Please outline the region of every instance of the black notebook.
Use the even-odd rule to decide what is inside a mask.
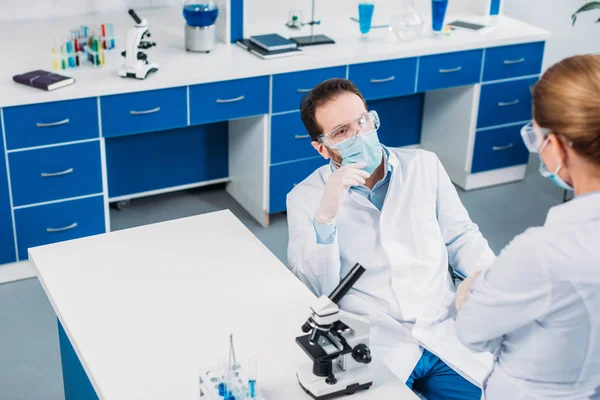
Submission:
[[[42,70],[37,70],[22,74],[13,76],[13,80],[18,83],[48,91],[50,91],[64,87],[72,84],[75,82],[74,78],[68,77]]]
[[[237,44],[241,47],[255,55],[263,59],[268,59],[285,57],[301,55],[303,54],[303,50],[296,48],[271,51],[266,50],[255,44],[247,39],[237,40]]]

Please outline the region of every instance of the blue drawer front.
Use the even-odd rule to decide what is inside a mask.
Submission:
[[[317,153],[311,144],[312,140],[306,131],[300,116],[299,112],[276,115],[271,116],[271,164],[317,156]]]
[[[109,196],[114,197],[222,178],[228,177],[228,137],[227,122],[166,131],[107,139],[106,150]]]
[[[19,206],[92,194],[103,193],[100,151],[99,141],[83,143],[10,153],[9,159],[14,206]]]
[[[381,121],[381,126],[378,131],[379,140],[383,144],[389,147],[397,147],[420,144],[424,94],[416,94],[410,96],[370,101],[368,102],[369,108],[377,111]]]
[[[509,127],[482,131],[478,131],[476,134],[471,172],[474,173],[507,167],[524,164],[528,162],[529,153],[526,148],[522,140],[520,133],[521,126]]]
[[[99,137],[97,102],[96,98],[88,98],[84,99],[3,108],[7,149],[9,150],[54,144],[95,138]]]
[[[297,184],[301,182],[317,169],[328,162],[320,156],[311,159],[270,166],[270,202],[269,213],[275,213],[285,211],[286,207],[286,196],[293,188]]]
[[[486,49],[483,78],[484,81],[504,79],[515,77],[539,74],[541,70],[545,43],[543,42],[537,42],[528,44],[504,46]]]
[[[15,219],[18,241],[19,260],[24,260],[28,258],[27,249],[29,248],[88,236],[105,233],[105,220],[103,196],[94,197],[20,209],[15,210]]]
[[[491,84],[482,85],[477,126],[478,128],[528,120],[531,119],[532,105],[531,87],[537,82],[537,78]]]
[[[185,86],[176,88],[107,96],[101,98],[102,132],[103,137],[110,137],[128,135],[138,133],[155,131],[186,126],[187,122],[187,95]]]
[[[13,225],[10,202],[5,157],[3,136],[0,123],[0,264],[12,262],[16,261],[15,249],[14,244]]]
[[[402,59],[353,65],[349,66],[349,79],[353,81],[361,91],[363,95],[367,100],[399,96],[414,93],[415,89],[417,58]]]
[[[192,86],[190,88],[190,118],[193,125],[227,120],[263,114],[267,114],[269,109],[269,77],[261,77],[228,81]]]
[[[418,92],[424,92],[444,88],[474,84],[480,81],[482,57],[483,50],[473,50],[446,54],[426,56],[420,58],[418,77]]]
[[[315,86],[321,82],[333,78],[345,78],[346,68],[342,66],[335,67],[305,71],[276,75],[273,76],[273,98],[272,113],[285,111],[298,110],[303,96]]]

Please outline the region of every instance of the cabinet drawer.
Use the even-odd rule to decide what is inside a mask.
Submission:
[[[317,154],[311,143],[310,135],[306,131],[301,119],[299,112],[276,115],[271,116],[271,164],[317,156]]]
[[[185,86],[176,88],[107,96],[101,98],[102,132],[103,137],[110,137],[182,127],[187,125],[187,95]]]
[[[514,126],[510,127],[481,131],[477,131],[475,141],[471,172],[474,173],[513,166],[527,163],[529,154],[522,140],[520,133],[521,126]]]
[[[226,122],[217,123],[151,133],[106,139],[106,155],[109,197],[116,197],[228,177],[228,131]]]
[[[316,85],[325,80],[333,78],[344,78],[346,73],[346,69],[343,65],[339,67],[335,67],[305,71],[275,75],[273,77],[273,98],[272,113],[281,112],[285,111],[298,110],[302,97],[312,89]]]
[[[23,106],[9,107],[3,109],[7,150],[19,149],[95,138],[99,137],[98,115],[97,98],[87,98],[85,99],[64,101]]]
[[[1,124],[0,127],[0,264],[2,264],[16,261],[16,257],[14,245],[13,223],[10,203],[8,181],[6,171],[6,167],[4,147],[4,143],[2,135]]]
[[[437,55],[425,56],[420,58],[418,77],[418,91],[422,92],[451,87],[474,84],[480,81],[482,57],[483,50],[473,50],[467,51]]]
[[[99,193],[103,191],[99,140],[90,142],[10,153],[9,160],[13,200],[14,206],[19,206],[74,197]]]
[[[353,81],[361,91],[366,100],[399,96],[414,93],[415,89],[417,58],[403,59],[377,62],[353,65],[349,66],[349,79]]]
[[[195,125],[204,123],[221,121],[263,114],[267,114],[269,109],[269,77],[261,77],[228,81],[192,86],[190,88],[190,113],[191,123]]]
[[[483,85],[482,84],[477,126],[478,128],[528,120],[531,119],[532,109],[532,104],[531,87],[537,82],[537,78]]]
[[[275,213],[285,211],[286,207],[286,196],[293,188],[297,184],[301,182],[317,169],[328,162],[320,156],[311,159],[270,166],[270,200],[269,213]]]
[[[545,43],[543,42],[536,42],[527,44],[503,46],[486,49],[483,78],[484,81],[504,79],[514,77],[539,74],[541,70]]]
[[[368,101],[369,109],[376,110],[382,122],[381,126],[378,130],[378,134],[380,142],[389,147],[399,147],[411,145],[417,145],[420,143],[423,114],[423,106],[424,94],[421,93],[412,95],[386,99]]]
[[[99,234],[105,233],[105,220],[103,195],[94,197],[20,209],[14,210],[18,244],[19,261],[29,258],[27,252],[28,248]]]

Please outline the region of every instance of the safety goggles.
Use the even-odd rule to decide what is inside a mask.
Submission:
[[[531,122],[522,127],[521,131],[521,135],[525,145],[530,153],[538,153],[547,136],[552,132],[549,129],[537,127]]]
[[[344,147],[349,147],[355,142],[358,135],[372,132],[380,128],[380,120],[376,111],[372,110],[361,115],[357,118],[351,121],[347,122],[324,134],[319,137],[319,141],[327,147],[333,149],[340,149],[340,146]]]

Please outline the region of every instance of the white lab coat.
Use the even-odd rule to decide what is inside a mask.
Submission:
[[[453,306],[454,292],[447,269],[449,263],[465,275],[487,268],[496,258],[475,224],[471,221],[442,165],[433,153],[421,150],[391,149],[388,161],[394,168],[381,212],[366,198],[355,192],[348,193],[336,220],[336,231],[334,243],[327,245],[318,245],[313,220],[327,181],[332,172],[329,165],[321,167],[291,191],[287,199],[289,233],[288,268],[317,295],[328,295],[355,263],[361,263],[367,270],[340,304],[342,309],[369,317],[371,324],[371,345],[374,355],[384,361],[400,379],[407,380],[423,352],[411,331],[411,327],[432,325],[446,318],[449,308]]]
[[[568,203],[553,207],[549,212],[544,226],[531,228],[517,237],[501,252],[493,266],[479,277],[457,318],[456,331],[460,340],[473,350],[494,352],[498,357],[493,371],[484,382],[484,393],[487,400],[562,399],[600,399],[600,192],[579,196]]]

